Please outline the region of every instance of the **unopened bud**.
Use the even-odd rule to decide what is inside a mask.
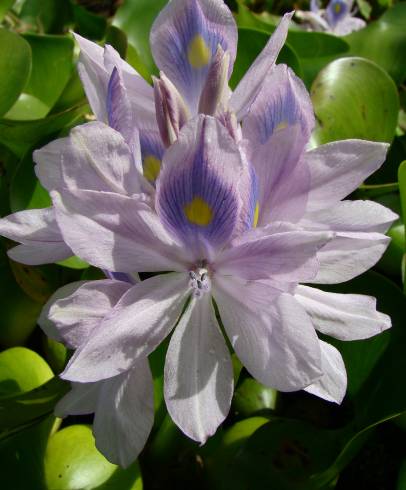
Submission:
[[[179,132],[182,127],[190,117],[188,109],[182,97],[176,88],[168,78],[162,72],[159,80],[154,77],[154,91],[156,114],[159,130],[163,141],[166,146],[170,146],[178,138]]]
[[[219,45],[216,52],[209,70],[206,82],[201,93],[198,112],[209,115],[215,115],[219,108],[225,109],[229,93],[228,80],[228,75],[230,60],[229,53],[224,51],[220,45]]]

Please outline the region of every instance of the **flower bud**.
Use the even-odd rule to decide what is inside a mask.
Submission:
[[[188,109],[182,97],[176,88],[168,78],[161,72],[160,79],[153,77],[154,85],[155,104],[157,121],[160,133],[165,146],[170,146],[178,137],[179,132],[181,128],[190,117]]]

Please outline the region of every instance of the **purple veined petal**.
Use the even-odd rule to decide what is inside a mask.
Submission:
[[[225,250],[218,256],[214,265],[216,272],[225,275],[235,276],[250,280],[271,279],[290,282],[309,281],[315,278],[318,272],[319,265],[316,253],[333,237],[330,233],[322,232],[309,232],[298,230],[270,234],[238,244]]]
[[[131,368],[134,363],[150,354],[165,338],[175,326],[181,314],[190,291],[188,286],[189,278],[187,274],[179,274],[174,273],[156,276],[141,282],[127,291],[115,307],[104,319],[102,323],[84,345],[76,351],[61,377],[72,381],[87,382],[97,381],[115,376]]]
[[[316,284],[334,284],[347,281],[367,271],[377,263],[389,245],[390,238],[380,233],[368,232],[337,232],[332,241],[324,246],[317,254],[319,265],[319,270],[317,276],[309,282]]]
[[[152,52],[156,63],[159,69],[165,72],[188,103],[192,113],[197,113],[200,95],[207,79],[213,59],[219,45],[224,51],[229,53],[230,59],[228,76],[230,77],[236,54],[237,40],[237,28],[233,16],[222,0],[172,0],[161,12],[153,24],[150,37]]]
[[[107,107],[108,123],[110,127],[121,133],[128,144],[131,144],[134,138],[134,132],[136,129],[134,126],[132,109],[126,88],[124,84],[123,77],[120,71],[114,66],[108,83],[107,94]]]
[[[147,359],[140,359],[131,370],[107,380],[90,383],[71,383],[71,391],[60,400],[55,408],[55,414],[60,417],[65,417],[69,415],[79,415],[95,413],[93,431],[96,441],[96,446],[103,455],[112,462],[125,468],[135,460],[145,444],[153,424],[153,382]]]
[[[258,198],[258,217],[257,224],[262,226],[276,220],[288,220],[292,222],[298,221],[306,211],[307,193],[310,187],[310,174],[307,166],[300,161],[306,145],[307,139],[299,125],[276,130],[265,144],[254,146],[251,150],[249,156],[250,161],[255,169],[258,180],[259,191]]]
[[[295,391],[303,388],[313,383],[322,375],[321,366],[321,356],[319,340],[308,316],[302,307],[290,294],[284,293],[277,296],[271,300],[265,308],[258,307],[257,314],[253,314],[249,305],[249,298],[244,297],[246,290],[229,277],[216,277],[213,283],[213,295],[217,304],[222,322],[233,347],[237,355],[250,374],[262,383],[281,391]],[[265,291],[261,295],[266,295]],[[260,288],[259,284],[255,287]]]
[[[70,134],[70,144],[63,156],[61,165],[63,182],[66,188],[73,190],[78,189],[84,189],[98,191],[109,191],[128,195],[139,193],[141,189],[141,181],[142,177],[137,169],[131,152],[122,135],[105,124],[98,122],[92,122],[75,127]]]
[[[364,28],[368,24],[364,20],[356,17],[352,17],[349,15],[335,25],[334,31],[334,35],[335,34],[339,36],[344,36]]]
[[[167,408],[171,417],[178,427],[189,437],[203,444],[210,436],[214,434],[229,412],[233,391],[233,372],[230,354],[217,322],[210,294],[204,294],[199,298],[193,297],[175,330],[171,338],[166,356],[164,378],[164,394]]]
[[[140,141],[142,160],[143,175],[150,185],[155,187],[155,183],[160,173],[162,164],[162,160],[165,148],[159,131],[142,131],[140,134]]]
[[[183,250],[166,231],[156,214],[140,196],[129,197],[113,193],[82,190],[72,190],[61,195],[55,191],[50,194],[54,202],[58,222],[65,240],[74,251],[76,255],[94,266],[114,272],[132,272],[183,271],[187,267],[188,257],[187,251]]]
[[[345,0],[330,0],[325,11],[325,15],[328,22],[332,29],[333,29],[349,15],[350,11],[350,7]]]
[[[119,281],[123,281],[133,285],[141,281],[138,273],[136,272],[130,274],[128,273],[119,272],[115,272],[104,270],[103,271],[104,273],[108,279]]]
[[[255,152],[257,145],[264,145],[273,133],[279,129],[299,125],[303,134],[303,139],[307,144],[315,123],[313,108],[309,93],[303,83],[288,66],[281,64],[272,68],[266,76],[261,89],[252,104],[248,113],[243,121],[243,137],[249,140]]]
[[[53,339],[56,328],[57,340],[61,341],[71,348],[76,349],[85,343],[100,324],[105,316],[110,312],[120,299],[133,285],[127,282],[107,279],[94,281],[74,283],[57,290],[44,307],[39,320],[40,325],[48,335],[49,323],[54,325],[50,332]]]
[[[164,154],[163,169],[157,184],[156,207],[159,215],[166,228],[184,244],[193,254],[195,260],[203,260],[207,258],[203,256],[202,243],[205,242],[215,250],[225,244],[239,225],[241,206],[240,186],[248,184],[243,178],[244,173],[249,171],[243,164],[238,147],[225,128],[215,119],[209,116],[199,116],[185,125],[180,134],[179,138]]]
[[[381,166],[385,159],[389,144],[358,140],[345,140],[326,144],[307,152],[303,158],[311,173],[311,188],[309,193],[307,211],[310,212],[325,208],[336,203],[346,197],[360,185],[364,180]]]
[[[353,294],[342,294],[325,292],[315,288],[300,285],[296,287],[295,295],[295,299],[301,303],[310,317],[315,328],[322,333],[344,341],[366,339],[378,334],[391,327],[391,322],[390,317],[377,311],[376,308],[376,299],[370,296]]]
[[[69,246],[65,243],[55,218],[54,208],[35,209],[20,211],[0,219],[0,235],[15,241],[21,243],[7,252],[11,259],[28,265],[37,265],[58,262],[74,255]]]
[[[154,393],[152,375],[146,358],[136,362],[132,369],[120,375],[100,383],[101,384],[93,426],[93,432],[98,450],[111,462],[119,465],[124,468],[128,467],[136,459],[146,443],[153,425],[154,413]]]
[[[305,214],[299,225],[308,230],[327,230],[349,232],[367,232],[385,233],[391,225],[398,217],[394,212],[378,203],[366,200],[358,200],[354,201],[348,200],[338,202],[333,206],[310,213]]]
[[[333,346],[325,342],[320,340],[321,356],[321,363],[323,374],[321,378],[314,383],[304,389],[304,390],[325,400],[339,404],[341,404],[346,392],[347,386],[347,375],[344,363],[340,352]]]
[[[284,15],[276,29],[270,38],[267,44],[238,84],[230,99],[230,108],[237,114],[238,120],[242,120],[249,111],[251,106],[261,89],[267,74],[274,65],[276,61],[277,57],[285,42],[287,35],[289,23],[292,17],[294,12],[292,12]]]

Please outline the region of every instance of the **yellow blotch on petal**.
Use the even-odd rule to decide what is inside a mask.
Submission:
[[[275,129],[276,131],[278,130],[285,129],[288,125],[287,121],[283,121],[281,122],[277,125]]]
[[[341,4],[337,3],[334,8],[336,13],[339,14],[341,11]]]
[[[257,201],[254,213],[253,222],[253,228],[256,228],[258,223],[259,215],[259,204]]]
[[[155,182],[160,172],[161,162],[159,159],[152,155],[149,155],[144,158],[143,163],[143,170],[144,176],[147,180],[151,182]]]
[[[190,65],[195,68],[201,68],[208,65],[211,58],[211,52],[209,47],[201,35],[197,34],[191,41],[189,45],[187,54]]]
[[[211,222],[213,218],[213,212],[211,208],[208,203],[199,197],[195,197],[192,201],[184,206],[184,212],[188,221],[194,224],[201,226],[208,226]]]

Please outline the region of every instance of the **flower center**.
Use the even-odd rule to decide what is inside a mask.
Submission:
[[[189,278],[190,276],[189,286],[192,290],[193,295],[196,297],[201,297],[205,293],[209,292],[211,289],[211,283],[207,268],[198,268],[197,269],[189,271]]]

